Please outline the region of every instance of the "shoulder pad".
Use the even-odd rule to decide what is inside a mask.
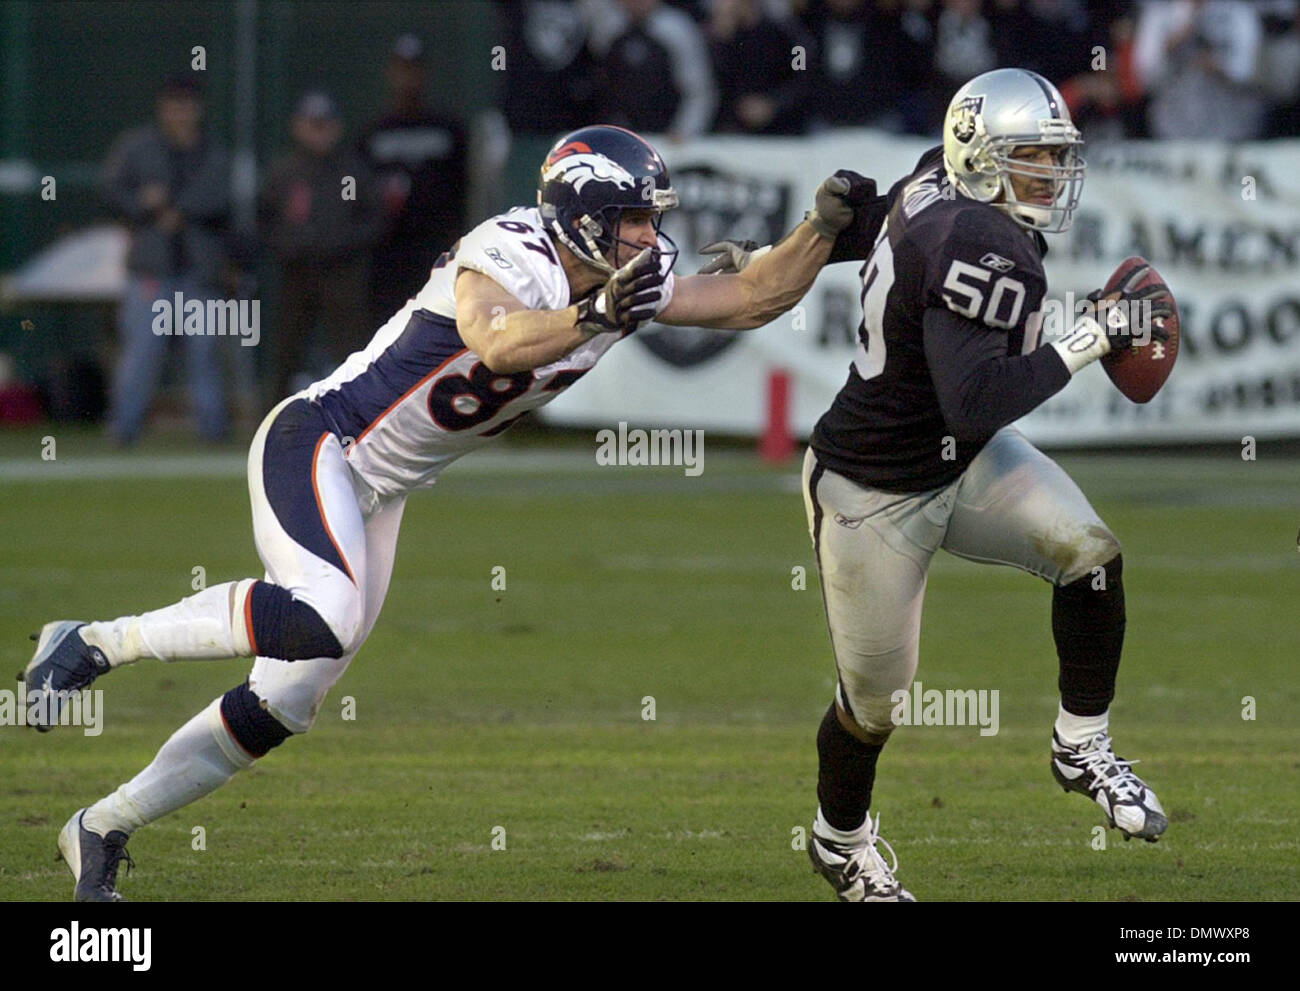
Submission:
[[[458,269],[468,268],[490,277],[529,309],[557,309],[568,305],[568,282],[559,260],[558,250],[531,211],[519,210],[487,220],[461,238],[454,260]]]

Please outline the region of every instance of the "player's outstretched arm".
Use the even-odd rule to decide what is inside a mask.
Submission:
[[[626,333],[640,321],[652,318],[665,280],[658,257],[648,248],[616,272],[604,284],[574,305],[562,310],[531,310],[494,280],[472,269],[463,269],[456,279],[457,327],[464,344],[479,355],[490,370],[503,375],[538,368],[558,360],[598,333]]]
[[[874,193],[874,183],[856,174],[842,171],[824,181],[817,191],[815,207],[806,220],[769,251],[754,255],[750,263],[739,273],[684,276],[677,279],[672,301],[656,318],[660,323],[730,329],[750,329],[763,325],[793,307],[808,291],[822,267],[827,263],[838,234],[854,220],[854,203],[862,184],[869,183]]]
[[[543,366],[559,359],[573,350],[589,337],[576,327],[576,307],[560,310],[531,310],[492,279],[474,270],[462,269],[456,279],[457,329],[466,346],[477,354],[492,372],[507,374]]]

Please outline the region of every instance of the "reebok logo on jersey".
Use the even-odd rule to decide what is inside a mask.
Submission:
[[[1011,270],[1015,267],[1015,263],[995,253],[989,252],[984,255],[980,260],[981,265],[999,272],[1007,272]]]
[[[512,263],[502,255],[501,251],[494,247],[485,248],[485,254],[497,264],[504,269],[513,267]]]
[[[837,512],[834,517],[835,522],[840,525],[850,529],[857,529],[862,523],[864,518],[849,518]]]

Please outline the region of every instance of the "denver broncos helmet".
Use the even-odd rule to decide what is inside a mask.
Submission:
[[[615,269],[606,256],[617,243],[637,247],[619,237],[620,217],[625,210],[654,210],[656,232],[663,212],[678,206],[679,200],[661,156],[649,143],[631,131],[611,125],[595,125],[576,130],[560,138],[550,150],[541,167],[537,200],[544,223],[557,240],[590,266],[611,274]],[[677,254],[674,244],[669,267]]]

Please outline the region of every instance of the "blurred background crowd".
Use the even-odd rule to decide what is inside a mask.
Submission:
[[[511,128],[521,132],[565,130],[593,117],[685,136],[707,132],[797,135],[843,126],[871,126],[904,133],[934,134],[952,91],[965,80],[994,68],[1020,65],[1057,82],[1091,137],[1220,138],[1247,139],[1298,134],[1300,40],[1296,2],[1228,0],[738,0],[498,0],[511,49],[529,60],[529,73],[506,76],[502,103]],[[792,49],[806,51],[806,63],[791,58]]]
[[[101,156],[79,206],[53,226],[25,200],[31,178],[54,168],[19,160],[47,136],[14,119],[7,122],[0,191],[15,195],[3,213],[8,251],[32,252],[96,217],[123,225],[126,281],[112,296],[115,347],[97,340],[79,352],[68,316],[43,314],[43,324],[65,330],[60,347],[39,347],[8,324],[0,333],[0,421],[40,416],[106,418],[112,438],[124,447],[139,439],[171,353],[179,349],[198,434],[217,443],[230,435],[232,404],[253,419],[275,399],[332,369],[421,287],[435,258],[471,225],[512,202],[530,203],[536,163],[555,135],[591,122],[611,122],[678,141],[705,134],[814,135],[839,127],[936,137],[949,96],[965,79],[1000,66],[1023,66],[1056,81],[1089,142],[1128,138],[1250,140],[1300,136],[1300,4],[1293,0],[648,0],[486,0],[385,7],[390,27],[409,9],[415,32],[386,36],[381,101],[358,113],[356,76],[329,70],[319,45],[300,41],[306,69],[281,66],[305,4],[231,2],[234,41],[251,29],[248,52],[271,51],[258,67],[287,95],[278,121],[247,56],[226,60],[222,86],[173,55],[158,54],[130,71],[153,73],[152,119],[129,119],[112,100],[102,106],[84,154]],[[264,298],[262,348],[232,350],[213,338],[160,336],[152,303],[180,292],[187,298]],[[18,82],[34,75],[24,48],[60,55],[56,37],[43,38],[42,4],[14,6],[3,25],[11,107],[23,103]],[[459,33],[487,43],[472,56],[440,31],[440,17],[454,17]],[[350,41],[336,30],[329,39],[334,58]],[[285,43],[265,43],[266,21]],[[122,11],[80,4],[105,17]]]

